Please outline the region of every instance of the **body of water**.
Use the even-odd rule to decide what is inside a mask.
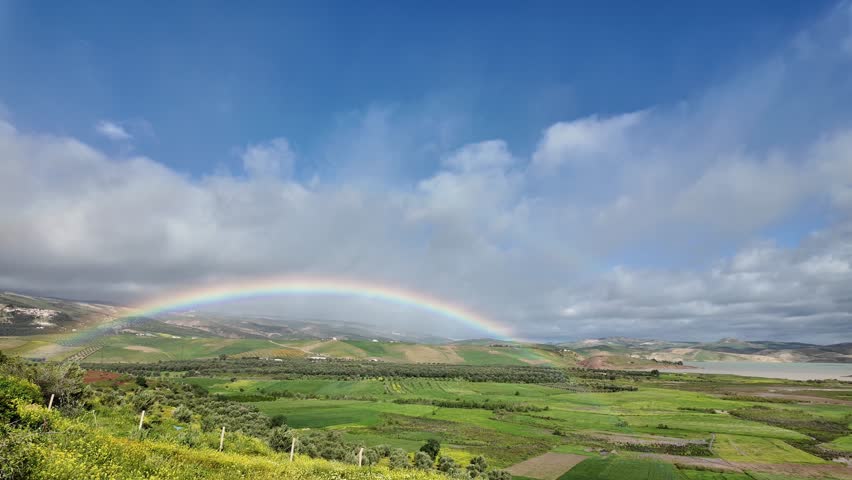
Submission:
[[[706,361],[704,362],[685,362],[683,364],[697,368],[687,370],[661,369],[663,371],[685,373],[731,374],[735,375],[798,380],[825,379],[838,379],[852,382],[852,364],[820,363],[779,363]]]

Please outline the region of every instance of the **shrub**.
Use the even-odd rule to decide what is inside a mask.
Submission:
[[[54,410],[49,410],[45,407],[33,404],[18,403],[15,416],[21,426],[35,429],[37,428],[50,429],[59,421],[60,417],[59,413]]]
[[[37,403],[41,401],[42,397],[39,387],[30,381],[12,376],[2,375],[0,378],[0,421],[8,421],[15,411],[17,403]]]
[[[487,479],[490,480],[512,480],[513,476],[508,472],[504,470],[492,470],[488,472]]]
[[[31,453],[33,446],[37,439],[36,433],[18,429],[7,428],[3,425],[0,429],[0,479],[22,479],[31,478],[31,473],[37,461]]]
[[[410,468],[411,466],[407,452],[402,449],[397,448],[392,451],[389,456],[389,465],[391,469],[395,469]]]
[[[282,426],[287,423],[286,422],[287,419],[285,415],[281,414],[278,414],[271,417],[269,423],[270,427],[278,427]]]
[[[425,470],[431,469],[433,465],[433,459],[426,453],[422,451],[415,452],[414,461],[414,467],[418,469]]]
[[[172,417],[176,420],[183,423],[189,423],[192,419],[192,414],[191,410],[182,404],[176,407],[172,412]]]
[[[436,468],[440,471],[449,474],[454,473],[458,470],[458,466],[452,458],[443,456],[439,458],[438,463]]]
[[[283,452],[288,451],[292,448],[293,432],[286,425],[275,428],[271,430],[268,439],[268,443],[271,448],[278,452]]]
[[[440,451],[440,442],[435,439],[429,439],[422,447],[421,445],[420,451],[428,454],[433,462],[437,458]]]
[[[201,434],[197,431],[189,429],[182,429],[176,436],[176,441],[180,444],[192,448],[196,448],[202,445],[202,441]]]
[[[136,412],[140,412],[144,410],[149,410],[156,403],[157,399],[155,393],[149,390],[144,390],[134,394],[131,400],[131,404]]]
[[[474,478],[483,474],[487,471],[488,467],[487,462],[484,457],[480,455],[481,456],[476,456],[471,459],[469,464],[466,468],[468,473],[471,478]]]

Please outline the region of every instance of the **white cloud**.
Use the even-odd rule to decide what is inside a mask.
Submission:
[[[627,132],[641,122],[643,116],[643,112],[633,112],[605,118],[594,116],[567,122],[560,122],[548,128],[533,155],[533,162],[538,166],[545,167],[556,167],[564,163],[585,161],[592,157],[603,154],[617,152],[622,148]]]
[[[294,176],[296,154],[283,136],[238,150],[246,175],[213,174],[191,179],[147,157],[114,158],[74,138],[22,133],[0,121],[0,213],[0,286],[71,296],[124,300],[191,285],[269,275],[309,273],[353,277],[420,290],[454,301],[523,330],[526,337],[550,337],[555,329],[571,336],[619,334],[682,337],[737,335],[755,337],[848,340],[850,267],[852,259],[852,115],[837,98],[850,98],[852,85],[825,83],[852,69],[850,56],[835,55],[849,30],[829,20],[807,37],[807,54],[784,52],[706,93],[678,104],[611,116],[593,116],[543,127],[540,142],[530,155],[516,155],[506,141],[459,142],[458,118],[432,105],[420,112],[400,107],[372,107],[340,117],[318,152],[299,152],[299,160],[322,168]],[[356,319],[437,327],[417,314],[364,302],[305,299],[271,305],[288,313]],[[778,246],[765,237],[767,229],[781,225],[797,232],[821,223],[799,218],[804,207],[818,209],[824,224],[799,247]]]
[[[124,127],[114,122],[104,120],[97,123],[95,127],[96,132],[112,141],[126,141],[131,139],[132,137]]]
[[[265,176],[278,176],[282,175],[287,176],[291,175],[295,159],[295,154],[292,150],[288,141],[284,138],[277,138],[257,145],[251,145],[242,152],[241,157],[244,169],[251,175],[260,177]]]

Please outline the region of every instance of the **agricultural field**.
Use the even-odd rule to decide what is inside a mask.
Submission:
[[[241,358],[297,358],[311,356],[322,356],[336,359],[369,360],[398,363],[439,363],[443,364],[540,366],[571,367],[578,365],[579,357],[551,346],[531,344],[516,345],[452,343],[437,345],[384,341],[332,339],[228,338],[213,336],[198,330],[190,330],[163,323],[155,322],[147,326],[150,330],[135,330],[115,335],[102,336],[92,343],[78,343],[72,333],[9,337],[0,337],[0,349],[24,357],[61,361],[90,347],[97,347],[96,352],[87,354],[82,358],[91,363],[143,362],[174,360],[207,359],[225,355]],[[623,356],[611,356],[607,362],[620,368],[658,368],[657,363]]]
[[[181,338],[173,336],[116,335],[85,359],[86,379],[107,398],[115,397],[109,390],[119,388],[132,398],[156,384],[159,391],[194,392],[237,412],[226,415],[198,413],[202,426],[227,421],[229,429],[244,430],[246,425],[261,425],[243,433],[264,439],[264,419],[280,419],[295,437],[335,436],[329,441],[386,452],[398,449],[412,453],[431,440],[440,443],[440,455],[457,465],[467,465],[482,456],[493,469],[505,469],[520,479],[584,479],[625,480],[634,478],[740,480],[852,479],[852,470],[833,460],[848,457],[852,408],[849,404],[852,385],[838,381],[806,382],[718,375],[617,370],[602,371],[534,363],[537,350],[457,344],[454,354],[476,359],[483,349],[504,348],[519,360],[494,365],[483,360],[460,364],[375,361],[373,356],[351,360],[330,357],[359,351],[390,358],[407,344],[364,341],[271,341],[264,339]],[[124,432],[132,422],[125,416],[100,413],[100,424]],[[164,393],[160,416],[191,402],[172,399],[178,394]],[[153,424],[151,432],[166,440],[175,436],[168,422]],[[215,443],[215,432],[206,432],[205,443]],[[303,357],[320,352],[324,359],[307,360]],[[19,349],[25,342],[3,344],[9,349]]]
[[[653,478],[737,480],[753,479],[852,478],[852,470],[834,462],[823,444],[842,452],[851,436],[852,411],[844,398],[852,386],[838,382],[809,383],[728,376],[617,372],[605,373],[606,380],[594,380],[600,373],[566,370],[563,382],[521,383],[511,380],[511,367],[481,367],[492,373],[505,370],[506,381],[470,381],[457,378],[441,378],[441,365],[428,366],[431,370],[405,370],[386,363],[372,366],[355,375],[348,364],[316,363],[310,368],[294,370],[277,363],[264,375],[249,364],[224,361],[198,375],[185,376],[178,372],[181,362],[163,363],[165,377],[201,388],[213,395],[250,404],[269,416],[283,416],[290,427],[307,431],[327,430],[340,432],[350,442],[411,450],[431,438],[441,442],[442,454],[462,464],[481,454],[494,466],[507,469],[519,478],[555,479],[559,478],[606,479]],[[820,402],[800,400],[800,391],[831,390],[831,395],[816,397]],[[596,391],[601,384],[608,384],[617,391]],[[408,377],[398,373],[409,371],[427,377]],[[770,392],[780,393],[780,397],[761,397]],[[334,370],[346,367],[338,376]]]

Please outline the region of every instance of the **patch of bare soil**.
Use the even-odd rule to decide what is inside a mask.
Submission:
[[[611,367],[605,356],[594,356],[579,362],[579,366],[586,368],[593,369],[605,369]]]
[[[645,436],[637,436],[621,434],[595,433],[586,435],[595,438],[616,443],[626,443],[638,445],[657,444],[673,445],[682,446],[690,444],[706,444],[705,440],[693,440],[680,438],[651,435]]]
[[[143,352],[148,353],[162,353],[162,350],[152,347],[134,345],[124,346],[124,349]]]
[[[507,468],[506,471],[516,476],[521,476],[544,480],[555,480],[579,463],[589,458],[582,455],[549,452],[524,461]]]
[[[103,381],[113,381],[119,378],[121,376],[116,373],[97,370],[87,370],[84,376],[83,382],[88,384]]]
[[[447,347],[436,347],[424,345],[406,345],[404,352],[405,357],[408,361],[416,363],[464,363],[463,358],[458,355],[454,349]]]

